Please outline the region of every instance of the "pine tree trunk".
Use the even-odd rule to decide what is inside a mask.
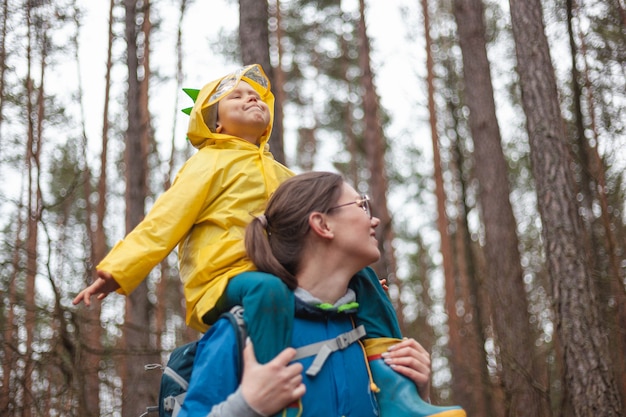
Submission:
[[[77,313],[79,318],[76,322],[82,341],[76,347],[75,365],[78,370],[76,377],[76,389],[78,398],[77,411],[81,416],[90,417],[96,417],[100,415],[100,365],[102,358],[102,338],[103,330],[100,319],[101,309],[101,303],[95,303],[88,309],[80,309]],[[100,158],[101,169],[97,187],[98,202],[93,206],[90,198],[86,198],[87,221],[85,225],[90,243],[90,264],[93,266],[106,255],[106,240],[104,228],[104,218],[106,210],[106,199],[107,189],[106,185],[107,165],[108,131],[109,127],[108,116],[110,89],[110,73],[112,65],[113,19],[114,0],[110,1],[109,14],[107,61],[105,79],[105,97],[103,115],[102,146]],[[83,120],[83,155],[85,168],[84,195],[89,197],[92,193],[92,171],[88,165],[88,158],[87,139]],[[91,279],[88,285],[97,278],[94,267],[87,276]],[[96,227],[92,229],[91,219],[96,218]],[[80,101],[85,100],[80,87]],[[78,51],[78,40],[76,39],[76,51]],[[77,64],[81,60],[76,56]],[[76,21],[78,29],[80,22]]]
[[[499,387],[491,383],[489,375],[485,349],[486,341],[485,330],[490,324],[491,311],[489,299],[486,293],[485,285],[481,285],[481,280],[472,249],[473,244],[467,217],[470,210],[466,203],[468,199],[466,182],[471,182],[473,178],[470,174],[467,178],[462,168],[465,164],[461,137],[458,133],[454,154],[454,164],[458,173],[459,188],[461,191],[458,203],[459,208],[455,231],[454,250],[457,266],[459,294],[462,305],[462,311],[457,312],[460,323],[460,335],[463,357],[458,358],[463,368],[455,373],[452,384],[455,402],[462,404],[469,415],[504,416],[504,410],[496,412],[497,404],[496,398],[504,396]],[[469,385],[467,381],[475,381]]]
[[[81,416],[90,417],[100,417],[100,378],[99,374],[102,357],[102,334],[103,330],[100,319],[101,303],[95,303],[88,309],[80,309],[77,313],[78,319],[75,324],[79,328],[80,342],[76,347],[77,352],[74,365],[77,371],[76,375],[76,389],[78,398],[77,411]],[[91,245],[91,259],[101,259],[106,253],[98,251],[98,243],[99,235],[103,235],[103,231],[95,230],[93,234],[89,229],[90,224],[88,221],[87,228]],[[90,182],[91,178],[90,170],[86,169],[84,174],[87,178],[84,184],[85,195],[91,195]],[[86,212],[90,214],[86,218],[91,219],[95,211],[91,204],[87,203]],[[94,269],[87,276],[91,278],[90,283],[97,278]]]
[[[366,33],[365,8],[364,0],[359,0],[360,18],[358,31],[359,35],[359,64],[361,71],[360,83],[363,90],[363,108],[365,123],[363,139],[367,163],[370,173],[369,186],[374,214],[381,220],[376,232],[382,257],[374,266],[379,277],[387,279],[389,283],[395,282],[396,262],[392,244],[393,236],[393,228],[386,200],[388,184],[385,163],[386,148],[380,121],[380,113],[377,94],[374,86],[373,75],[371,68],[369,40]]]
[[[473,198],[467,194],[468,185],[473,183],[476,179],[472,169],[467,169],[465,155],[472,154],[466,147],[465,133],[462,127],[464,118],[460,117],[462,103],[448,99],[446,109],[451,125],[448,129],[452,129],[456,138],[448,149],[447,172],[454,175],[452,187],[460,192],[454,203],[458,209],[454,227],[452,253],[455,265],[456,296],[454,308],[458,324],[459,353],[455,355],[452,382],[454,403],[463,404],[468,415],[504,416],[503,400],[504,394],[501,384],[492,382],[488,373],[487,356],[485,350],[486,343],[490,336],[486,330],[493,328],[489,298],[484,287],[485,268],[477,266],[484,255],[482,248],[478,243],[472,241],[468,217],[471,210],[467,203]],[[449,86],[462,85],[460,78],[461,74],[457,74],[457,60],[452,56],[448,56],[440,63],[446,75],[442,82]],[[466,382],[475,381],[471,385]]]
[[[540,368],[533,359],[534,340],[529,321],[528,306],[526,298],[516,232],[516,224],[509,198],[508,170],[501,146],[501,139],[497,121],[487,54],[482,1],[478,0],[456,0],[454,8],[463,58],[466,100],[470,110],[469,123],[474,143],[475,173],[479,183],[479,201],[485,232],[485,253],[488,276],[487,287],[490,291],[495,328],[501,350],[503,379],[511,415],[537,417],[551,415],[546,395],[535,387],[545,385],[545,379],[540,376]]]
[[[444,303],[448,319],[447,322],[449,338],[448,347],[450,351],[449,358],[453,379],[464,374],[462,370],[464,366],[462,355],[462,348],[459,330],[460,326],[456,312],[456,305],[457,299],[454,257],[452,240],[449,231],[449,221],[445,208],[447,200],[443,177],[442,163],[440,153],[440,142],[437,128],[438,120],[435,102],[434,61],[432,54],[432,40],[430,36],[430,17],[427,0],[421,0],[422,11],[424,19],[424,26],[426,46],[427,94],[430,128],[433,151],[433,167],[435,187],[435,195],[437,203],[437,227],[440,238],[440,250],[443,260],[443,265],[445,296]],[[455,391],[452,398],[457,399]]]
[[[571,52],[571,64],[573,102],[576,133],[576,141],[581,167],[578,174],[581,176],[580,185],[586,215],[583,219],[589,235],[590,246],[588,250],[591,271],[599,271],[600,278],[596,279],[600,304],[604,307],[601,311],[607,319],[607,329],[609,333],[610,349],[614,366],[614,373],[618,379],[618,385],[623,406],[626,409],[626,378],[618,378],[622,375],[626,375],[626,359],[624,353],[626,349],[626,296],[623,283],[623,275],[619,266],[619,252],[608,204],[604,164],[598,152],[599,138],[597,131],[596,120],[592,90],[589,85],[587,99],[591,138],[586,138],[583,111],[583,79],[577,65],[579,54],[574,27],[574,15],[580,13],[573,0],[566,0],[569,41]],[[591,208],[595,200],[600,206],[600,220],[602,224],[602,232],[598,233],[598,229],[594,227],[596,218]],[[580,39],[586,79],[588,76],[586,65],[585,42],[584,34],[580,33]]]
[[[353,106],[350,100],[346,100],[342,119],[344,127],[344,133],[346,137],[346,148],[350,156],[350,159],[348,163],[347,176],[351,183],[355,185],[359,182],[358,168],[357,139],[354,130]],[[342,54],[340,59],[341,67],[341,72],[344,77],[348,94],[352,94],[354,93],[352,85],[348,80],[348,72],[350,68],[348,54],[348,41],[342,36],[340,38]]]
[[[274,123],[271,135],[269,141],[271,150],[276,160],[283,164],[287,164],[284,148],[284,123],[283,125],[284,113],[283,106],[286,101],[286,95],[284,91],[285,75],[282,69],[282,35],[280,1],[276,0],[273,15],[276,19],[276,32],[273,34],[278,51],[278,62],[276,67],[272,67],[270,62],[268,67],[269,75],[272,85],[272,90],[275,96]],[[269,43],[268,45],[268,62],[269,60]]]
[[[35,294],[35,281],[38,269],[38,223],[40,219],[42,206],[42,198],[40,184],[40,157],[42,144],[43,122],[45,105],[44,100],[44,78],[46,66],[47,48],[46,37],[31,14],[32,10],[28,4],[26,16],[28,27],[28,32],[26,90],[27,94],[28,124],[26,155],[27,179],[27,203],[26,208],[28,215],[26,223],[26,249],[24,298],[25,314],[23,323],[26,334],[25,345],[23,387],[24,392],[23,407],[23,417],[30,417],[35,409],[35,400],[33,393],[35,359],[33,355],[34,334],[37,321]],[[44,39],[41,43],[40,59],[41,59],[39,86],[36,90],[36,103],[31,102],[35,93],[34,81],[31,77],[31,69],[34,61],[32,52],[31,39],[35,36],[33,32],[42,35]]]
[[[569,401],[576,417],[605,416],[609,417],[621,415],[621,406],[616,382],[613,376],[606,331],[599,319],[599,307],[595,286],[591,276],[584,246],[585,236],[581,220],[578,214],[569,148],[560,112],[555,74],[544,29],[541,3],[537,0],[510,0],[513,31],[515,41],[523,108],[526,114],[533,172],[537,189],[539,211],[542,221],[542,230],[556,313],[556,330],[564,351],[565,361],[565,383]]]
[[[146,43],[138,46],[138,33],[143,29],[136,26],[138,14],[143,12],[144,22],[149,19],[149,1],[144,1],[142,10],[137,10],[135,0],[125,0],[126,18],[127,61],[129,74],[128,83],[128,122],[124,160],[126,179],[126,233],[130,232],[143,218],[144,214],[148,172],[147,157],[150,140],[149,119],[147,105],[147,84],[150,74],[147,57],[149,50]],[[124,327],[123,344],[126,350],[122,371],[123,395],[123,416],[141,415],[147,406],[155,405],[157,401],[159,381],[156,375],[146,374],[141,365],[154,362],[154,345],[151,340],[152,319],[154,309],[148,298],[148,288],[145,279],[126,299],[126,311]],[[138,57],[139,47],[144,47],[142,57]],[[144,30],[145,42],[149,37],[149,33]],[[141,67],[141,79],[139,72]]]
[[[16,410],[18,405],[16,400],[18,396],[17,377],[18,370],[17,363],[17,356],[19,340],[19,333],[14,306],[18,306],[18,288],[20,285],[19,278],[22,273],[20,268],[24,243],[22,239],[24,228],[24,218],[28,216],[24,211],[22,202],[18,205],[16,225],[14,232],[12,260],[10,270],[11,270],[8,293],[8,305],[6,317],[6,324],[3,329],[3,348],[4,359],[2,364],[3,370],[3,388],[0,392],[0,409],[5,410]]]
[[[242,59],[244,65],[248,65],[257,63],[261,65],[268,76],[272,85],[277,84],[276,88],[282,88],[276,80],[274,71],[271,65],[269,51],[269,32],[268,21],[269,17],[268,4],[268,0],[239,0],[240,19],[239,26],[239,36]],[[284,164],[285,160],[283,138],[283,113],[282,104],[278,99],[280,95],[275,95],[274,122],[272,133],[269,140],[270,149],[276,160]],[[278,9],[277,13],[281,13]]]
[[[5,94],[5,76],[7,68],[6,60],[7,58],[7,51],[6,53],[7,43],[6,38],[8,29],[7,27],[9,16],[9,7],[8,0],[3,0],[2,5],[1,21],[0,38],[0,97],[4,98],[0,102],[0,145],[2,144],[1,129],[4,119],[4,115],[3,106]]]

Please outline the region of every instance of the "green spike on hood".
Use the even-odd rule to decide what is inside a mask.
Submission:
[[[184,88],[182,90],[195,102],[198,96],[200,90],[198,89]],[[182,112],[189,116],[190,116],[193,109],[193,106],[191,106],[180,110],[182,111]],[[189,138],[185,138],[187,139],[188,142]]]
[[[196,100],[200,91],[199,89],[183,88],[182,90],[192,99],[195,104]],[[193,109],[193,106],[187,108],[181,109],[182,112],[189,116],[190,116]],[[188,142],[189,138],[185,138],[187,139]]]
[[[183,88],[182,90],[192,99],[195,104],[196,100],[200,91],[199,89]],[[181,110],[184,114],[190,115],[192,110],[193,110],[193,106],[191,107],[185,108]]]
[[[195,102],[198,96],[200,90],[198,89],[183,88],[183,91]]]

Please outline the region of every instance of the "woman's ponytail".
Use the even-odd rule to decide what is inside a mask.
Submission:
[[[272,251],[269,240],[271,236],[270,226],[265,214],[254,218],[247,228],[245,238],[245,246],[248,256],[258,269],[258,270],[272,274],[281,278],[290,289],[294,290],[297,286],[295,277],[277,260]]]

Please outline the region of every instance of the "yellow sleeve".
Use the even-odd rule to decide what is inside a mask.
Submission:
[[[152,269],[157,265],[170,253],[193,226],[201,212],[211,201],[212,164],[207,153],[200,151],[190,158],[180,171],[171,187],[160,196],[144,219],[122,240],[118,242],[104,259],[97,265],[97,269],[109,272],[120,286],[119,293],[128,295],[143,281]]]

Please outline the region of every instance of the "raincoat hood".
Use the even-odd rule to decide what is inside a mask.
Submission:
[[[259,148],[263,149],[269,140],[274,120],[274,103],[275,99],[270,89],[270,82],[260,65],[254,64],[239,69],[207,84],[199,91],[193,107],[191,111],[187,137],[194,147],[199,149],[221,140],[232,140],[234,136],[214,132],[219,101],[230,93],[241,81],[245,81],[256,90],[262,101],[268,105],[270,114],[270,121],[267,128],[258,141]]]

